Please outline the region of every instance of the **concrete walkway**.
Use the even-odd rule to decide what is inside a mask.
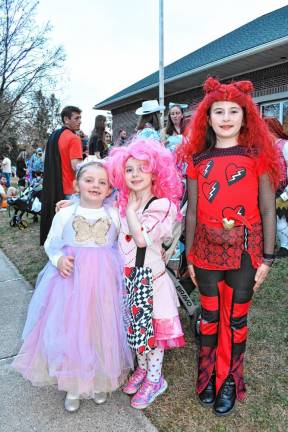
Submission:
[[[31,286],[25,281],[16,268],[0,249],[0,390],[0,432],[107,432],[157,432],[157,430],[141,412],[133,409],[129,406],[129,398],[119,391],[113,394],[111,398],[104,404],[98,407],[92,400],[86,400],[82,402],[80,410],[76,413],[70,414],[64,410],[63,405],[65,394],[52,387],[36,388],[26,381],[9,366],[20,346],[20,337],[26,316],[27,307],[33,291]]]

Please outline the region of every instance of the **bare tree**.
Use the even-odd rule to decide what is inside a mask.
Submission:
[[[35,18],[35,13],[39,2],[32,0],[0,0],[0,133],[11,120],[13,115],[23,108],[25,99],[35,91],[54,80],[58,69],[62,66],[65,57],[62,47],[50,48],[49,43],[48,36],[51,29],[48,23],[41,28],[36,25]]]
[[[53,93],[47,96],[40,89],[34,93],[30,105],[24,120],[22,118],[19,134],[19,138],[22,143],[29,143],[33,146],[45,146],[47,140],[52,131],[61,125],[60,110],[60,102]]]

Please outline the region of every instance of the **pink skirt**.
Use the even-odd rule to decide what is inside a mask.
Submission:
[[[153,325],[154,333],[156,341],[156,346],[166,349],[179,348],[184,347],[185,345],[184,335],[182,329],[179,316],[178,315],[170,319],[153,319]]]
[[[126,340],[126,333],[123,322],[123,313],[122,298],[123,280],[121,260],[117,250],[110,247],[92,248],[81,248],[65,247],[65,254],[75,256],[73,275],[66,278],[61,277],[57,269],[49,262],[39,276],[35,292],[30,303],[27,320],[23,334],[24,342],[19,354],[11,365],[35,385],[57,384],[58,389],[86,398],[93,397],[94,392],[101,391],[110,392],[117,389],[125,380],[129,371],[133,366],[133,360],[131,352]]]

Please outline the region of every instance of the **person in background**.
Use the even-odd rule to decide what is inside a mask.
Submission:
[[[114,145],[115,147],[119,147],[127,145],[127,133],[125,129],[121,128],[119,131],[118,136],[116,140]]]
[[[112,135],[110,131],[109,130],[105,130],[104,135],[104,140],[105,144],[108,148],[108,154],[109,152],[109,151],[113,145],[112,139]]]
[[[0,211],[7,211],[5,203],[7,203],[6,198],[7,200],[6,189],[6,179],[5,177],[1,177],[0,182]]]
[[[2,158],[2,174],[6,179],[6,187],[9,188],[10,186],[10,182],[12,173],[11,162],[10,158],[5,154]]]
[[[40,229],[40,244],[43,245],[47,237],[55,212],[55,206],[57,202],[65,198],[70,198],[74,191],[75,172],[78,164],[82,161],[82,145],[80,137],[75,133],[80,130],[81,120],[81,111],[78,107],[72,106],[66,106],[61,112],[61,117],[63,124],[62,128],[55,131],[51,134],[46,145],[44,167],[41,220]]]
[[[32,179],[35,177],[37,171],[38,172],[44,172],[44,166],[43,149],[40,147],[39,146],[31,156],[30,167]]]
[[[184,109],[188,108],[188,104],[181,104],[170,102],[169,105],[169,109],[166,127],[162,130],[161,134],[163,138],[164,144],[170,151],[175,152],[177,147],[182,141],[182,135],[185,128]]]
[[[284,131],[282,126],[278,119],[269,117],[264,119],[270,131],[275,138],[275,144],[278,151],[280,166],[280,183],[276,193],[276,203],[277,225],[277,235],[280,243],[280,247],[276,255],[280,258],[288,256],[288,135]]]
[[[107,121],[105,116],[103,115],[97,115],[95,119],[95,125],[90,137],[89,142],[89,155],[97,156],[98,159],[102,159],[106,157],[108,154],[108,146],[106,145],[104,133],[107,125]]]
[[[160,106],[157,100],[149,100],[143,102],[141,107],[135,111],[136,115],[140,116],[138,122],[136,129],[137,131],[137,135],[141,138],[147,139],[147,138],[156,140],[160,141],[160,134],[161,124],[160,115],[160,111],[165,109],[165,106]]]
[[[18,178],[18,187],[25,188],[26,184],[27,168],[26,159],[27,161],[27,152],[25,151],[21,151],[18,156],[16,162],[16,174]]]

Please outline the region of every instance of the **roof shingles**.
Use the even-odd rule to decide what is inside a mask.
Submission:
[[[270,42],[288,36],[288,5],[260,17],[221,37],[199,49],[187,55],[165,67],[165,80],[214,62]],[[159,76],[157,71],[117,93],[98,104],[98,106],[110,103],[118,99],[148,87],[158,84]]]

